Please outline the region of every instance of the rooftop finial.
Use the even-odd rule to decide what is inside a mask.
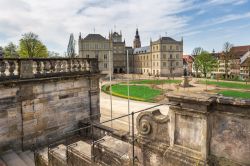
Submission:
[[[79,39],[81,39],[81,31],[79,34]]]

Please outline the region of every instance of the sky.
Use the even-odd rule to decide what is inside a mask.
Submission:
[[[236,46],[241,45],[250,45],[250,0],[0,0],[0,46],[4,46],[11,42],[17,44],[24,33],[31,32],[38,34],[40,39],[47,47],[49,51],[54,51],[63,54],[66,52],[70,34],[73,33],[77,42],[80,31],[83,37],[90,33],[98,33],[108,38],[109,31],[122,31],[127,46],[132,46],[136,28],[138,28],[141,39],[142,46],[149,45],[151,39],[156,40],[161,36],[168,36],[180,41],[183,36],[184,44],[184,54],[191,54],[194,47],[201,47],[208,51],[212,51],[214,48],[216,52],[221,51],[225,42],[229,42]]]

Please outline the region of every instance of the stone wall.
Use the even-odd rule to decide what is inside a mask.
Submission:
[[[84,76],[75,76],[64,78],[64,77],[37,79],[32,79],[28,81],[17,81],[9,83],[0,84],[0,151],[12,148],[12,149],[31,148],[32,145],[37,144],[42,144],[47,143],[48,139],[51,141],[58,139],[64,136],[66,132],[78,128],[78,122],[83,119],[86,123],[92,120],[98,122],[100,117],[99,102],[99,89],[98,85],[99,79],[99,75],[86,75]]]
[[[143,153],[148,155],[144,155],[145,165],[183,166],[188,165],[214,165],[218,166],[227,165],[231,166],[244,165],[250,165],[250,150],[250,100],[240,100],[231,98],[227,98],[204,94],[176,94],[168,94],[167,96],[171,104],[168,116],[162,115],[157,111],[146,112],[142,113],[137,117],[138,141]]]
[[[222,98],[217,98],[219,103],[217,107],[218,111],[211,113],[211,144],[210,142],[211,155],[216,156],[214,161],[218,163],[220,162],[225,164],[227,163],[234,163],[235,165],[240,164],[250,164],[250,132],[250,105],[245,102],[241,101],[234,101],[226,100]],[[224,160],[228,158],[230,160]]]

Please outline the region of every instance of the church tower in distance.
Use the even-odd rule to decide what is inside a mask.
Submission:
[[[140,36],[139,35],[138,29],[137,27],[136,32],[135,38],[133,42],[133,47],[136,48],[140,48],[141,46]]]

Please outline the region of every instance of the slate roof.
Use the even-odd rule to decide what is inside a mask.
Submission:
[[[144,46],[146,47],[135,48],[134,50],[134,54],[145,53],[149,53],[150,51],[150,46]]]
[[[237,46],[230,48],[233,50],[231,50],[235,57],[235,58],[239,58],[243,56],[244,54],[250,50],[250,45],[245,45],[247,46]]]
[[[108,40],[102,36],[103,35],[97,34],[89,34],[82,40]]]
[[[177,41],[170,37],[163,37],[159,38],[156,42],[164,41],[167,42],[177,42]]]

